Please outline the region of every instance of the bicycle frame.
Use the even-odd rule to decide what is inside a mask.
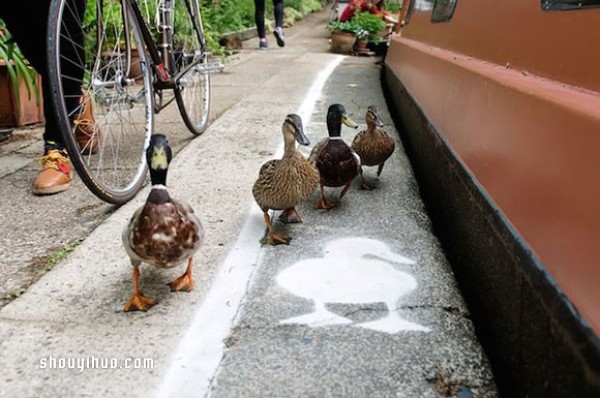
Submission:
[[[159,16],[158,27],[162,35],[161,51],[159,52],[155,39],[150,32],[146,22],[139,7],[137,0],[121,0],[130,2],[136,18],[139,23],[144,41],[146,45],[153,64],[152,66],[158,79],[156,83],[159,89],[171,89],[175,87],[176,79],[170,75],[169,69],[170,55],[170,45],[172,37],[172,0],[159,0],[158,7]],[[125,22],[127,15],[123,15]],[[124,14],[127,8],[123,8]],[[197,32],[197,26],[193,27]]]
[[[189,65],[175,75],[170,72],[174,69],[171,64],[172,47],[171,49],[173,26],[172,20],[173,8],[173,0],[159,0],[158,5],[158,14],[157,29],[161,34],[160,39],[160,43],[157,43],[157,39],[153,36],[142,13],[137,0],[121,0],[121,2],[128,2],[140,27],[143,39],[148,51],[152,64],[152,68],[154,73],[157,78],[155,82],[155,88],[159,90],[170,89],[174,89],[179,79],[187,73],[193,68],[197,67],[197,63]],[[126,63],[125,71],[129,71],[131,64],[131,46],[129,42],[129,30],[128,23],[125,22],[125,46],[127,50]],[[122,13],[123,21],[128,21],[129,16],[127,7],[122,7]],[[201,17],[196,20],[192,17],[193,27],[196,32],[203,31],[196,24],[197,20],[201,22]],[[98,19],[98,40],[101,39],[103,28],[100,26],[102,17]],[[203,54],[206,53],[205,42],[200,42]],[[190,15],[194,15],[191,10],[186,1],[186,6]],[[98,9],[98,13],[102,16],[102,9]]]
[[[158,0],[158,7],[157,29],[161,34],[159,44],[150,31],[148,24],[141,11],[138,0],[119,0],[123,2],[128,2],[131,6],[139,26],[152,63],[153,72],[157,78],[154,84],[156,90],[174,89],[179,80],[188,73],[191,69],[200,67],[207,72],[219,72],[223,70],[223,66],[219,63],[211,64],[197,61],[190,64],[178,71],[171,65],[172,59],[172,50],[171,46],[173,35],[173,4],[175,0]],[[196,16],[193,10],[189,7],[189,3],[185,2],[188,13],[198,18],[192,18],[193,28],[196,33],[203,32],[202,26],[197,26],[197,23],[202,24],[202,19],[201,15]],[[129,71],[131,64],[131,47],[129,43],[129,27],[125,22],[127,58],[125,71]],[[207,56],[206,44],[203,39],[200,43],[202,54],[201,58]],[[123,21],[128,21],[128,7],[122,7],[122,13]],[[102,26],[98,26],[97,31],[100,39],[102,32]],[[102,9],[97,12],[102,16]]]

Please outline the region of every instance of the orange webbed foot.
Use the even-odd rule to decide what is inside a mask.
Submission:
[[[321,209],[326,210],[328,211],[336,206],[336,204],[330,201],[329,201],[325,198],[324,187],[323,183],[321,183],[320,188],[320,195],[319,200],[316,201],[314,205],[314,209]]]
[[[180,291],[191,292],[193,289],[194,285],[191,268],[191,258],[188,261],[188,266],[185,272],[179,277],[168,284],[172,292],[176,291]]]
[[[261,239],[261,244],[265,244],[267,243],[271,245],[285,244],[287,245],[291,241],[290,237],[283,236],[276,233],[271,222],[271,219],[269,215],[267,210],[263,210],[264,212],[264,219],[267,226],[268,232],[266,236]],[[289,210],[295,210],[293,209],[286,209]]]
[[[171,292],[180,291],[191,292],[193,289],[193,281],[187,276],[189,275],[184,274],[178,278],[167,284],[170,288]]]
[[[146,311],[158,303],[156,300],[144,296],[140,293],[136,294],[135,293],[124,307],[124,311],[126,312],[138,310],[139,311]]]
[[[333,202],[329,201],[324,198],[320,198],[316,203],[315,201],[314,207],[315,209],[330,210],[335,207],[337,205]]]
[[[170,288],[171,292],[180,291],[191,292],[193,289],[193,283],[188,276],[184,274],[178,278],[167,284]]]
[[[291,241],[291,237],[284,236],[274,233],[267,235],[267,243],[274,246],[276,245],[283,244],[289,245],[290,241]]]

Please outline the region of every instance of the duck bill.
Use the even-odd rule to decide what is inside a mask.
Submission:
[[[153,150],[151,157],[150,168],[154,170],[166,170],[168,167],[168,157],[164,146],[155,146]]]
[[[355,128],[355,129],[359,127],[353,120],[344,115],[343,115],[341,120],[343,124],[351,128]]]
[[[374,120],[374,124],[378,127],[384,127],[384,124],[379,117],[378,115]]]
[[[306,135],[304,133],[302,129],[297,129],[296,132],[296,141],[301,145],[306,146],[310,145],[310,142]]]

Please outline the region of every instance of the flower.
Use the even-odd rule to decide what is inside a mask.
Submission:
[[[369,37],[370,33],[368,30],[362,28],[358,28],[356,32],[356,36],[358,40],[365,40]]]

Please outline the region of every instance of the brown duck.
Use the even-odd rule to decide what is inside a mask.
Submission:
[[[146,153],[146,158],[148,163],[152,186],[151,190],[144,205],[137,209],[123,231],[122,238],[125,250],[129,256],[133,267],[133,294],[123,311],[141,310],[145,311],[157,303],[154,299],[143,296],[139,289],[140,265],[144,262],[160,268],[171,268],[180,264],[187,259],[187,267],[185,273],[169,284],[172,291],[189,291],[193,290],[192,263],[193,255],[199,248],[203,241],[204,232],[200,221],[189,204],[172,198],[166,188],[167,169],[172,157],[171,149],[164,135],[156,134],[151,137]]]
[[[315,209],[323,209],[328,210],[336,206],[336,204],[326,199],[324,193],[324,187],[344,187],[339,195],[341,199],[350,187],[355,177],[359,174],[361,161],[358,155],[341,139],[341,127],[342,123],[349,127],[358,128],[358,125],[348,118],[344,106],[340,104],[334,104],[329,107],[327,115],[327,127],[329,136],[318,143],[312,150],[309,157],[309,161],[315,165],[319,171],[320,177],[320,199],[314,204]]]
[[[301,117],[295,114],[289,114],[286,118],[282,126],[284,142],[284,153],[281,159],[273,159],[262,165],[252,190],[254,198],[264,214],[264,219],[268,229],[267,242],[272,245],[283,243],[288,244],[292,238],[276,233],[269,215],[269,210],[283,210],[279,218],[286,223],[297,223],[302,221],[296,207],[307,199],[315,190],[319,182],[319,175],[317,169],[311,164],[306,159],[296,148],[296,142],[305,146],[310,145],[310,142],[304,133]]]
[[[381,175],[385,163],[395,150],[395,144],[393,139],[388,132],[382,129],[384,125],[379,117],[377,107],[372,105],[368,107],[366,114],[366,119],[367,129],[359,132],[354,138],[351,147],[360,156],[361,162],[361,189],[373,189],[365,181],[362,168],[365,166],[378,166],[377,177]]]

